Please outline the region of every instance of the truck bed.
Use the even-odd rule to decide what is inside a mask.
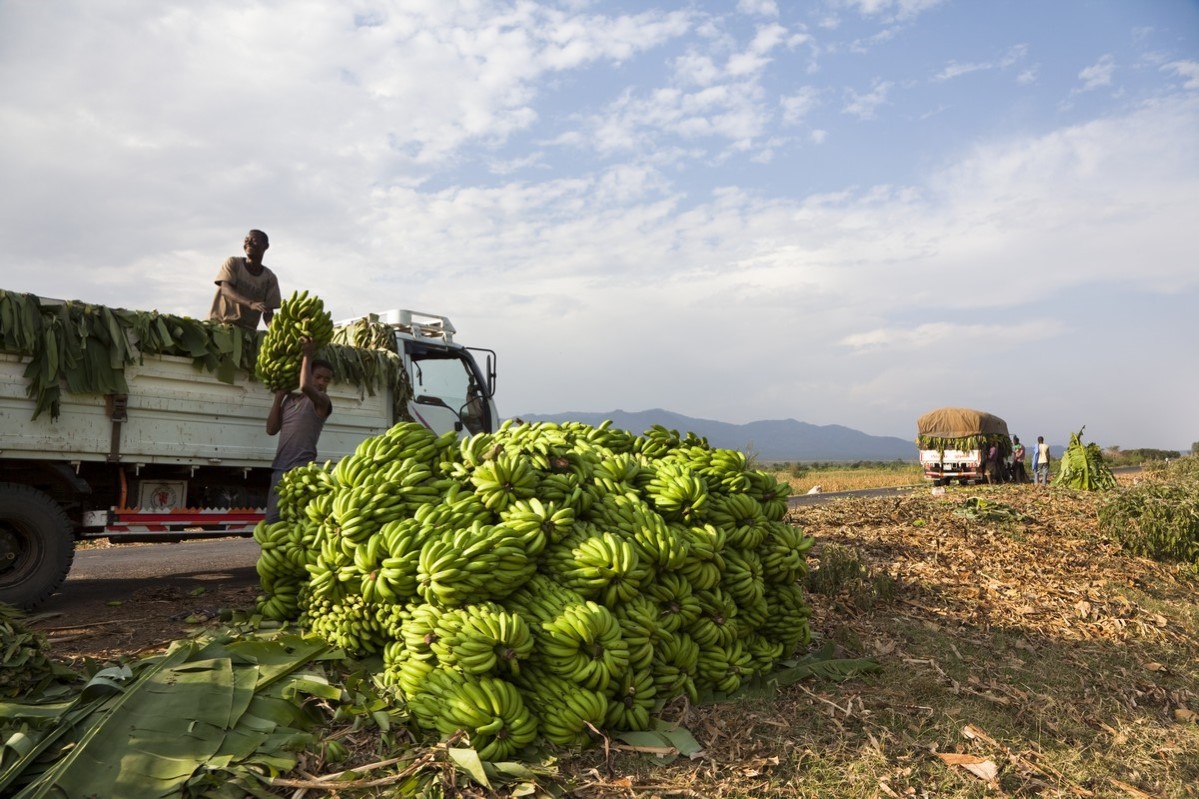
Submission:
[[[131,364],[124,369],[128,387],[126,421],[120,424],[117,457],[123,463],[174,464],[201,466],[266,467],[273,460],[277,439],[266,434],[264,425],[274,396],[266,387],[241,375],[231,384],[220,381],[212,374],[194,367],[190,358],[146,355],[142,364]],[[10,353],[0,353],[0,458],[24,458],[75,461],[107,461],[113,452],[112,398],[63,392],[59,419],[53,421],[47,412],[31,421],[32,403],[26,394],[23,359]],[[334,411],[323,430],[319,444],[319,460],[335,460],[352,452],[363,439],[387,430],[392,424],[393,406],[390,391],[380,391],[372,396],[347,383],[335,383],[328,388]]]

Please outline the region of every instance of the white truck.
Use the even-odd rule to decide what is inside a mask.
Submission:
[[[985,453],[992,443],[998,446],[1003,459],[1011,455],[1012,445],[1006,422],[993,414],[968,408],[946,407],[930,411],[917,419],[919,459],[926,478],[938,485],[945,485],[955,480],[963,484],[985,480]]]
[[[218,376],[196,367],[191,358],[150,354],[123,368],[128,393],[103,395],[61,392],[57,418],[42,412],[35,420],[26,372],[31,357],[0,348],[0,602],[31,608],[58,589],[71,567],[76,540],[106,537],[114,541],[167,540],[249,534],[264,514],[271,465],[278,440],[264,431],[273,393],[247,373]],[[318,443],[318,459],[334,461],[352,452],[363,439],[382,433],[398,421],[418,421],[439,434],[453,429],[466,434],[497,429],[499,421],[494,402],[496,353],[455,343],[453,327],[446,317],[401,309],[370,317],[376,331],[389,330],[395,339],[395,383],[373,392],[336,379],[329,389],[334,408]],[[59,301],[37,298],[45,310]],[[486,354],[483,367],[473,353]]]

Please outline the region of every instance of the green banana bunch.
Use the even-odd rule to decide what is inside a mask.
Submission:
[[[619,537],[608,532],[598,532],[590,523],[577,526],[575,533],[549,549],[546,554],[545,562],[563,585],[578,592],[584,598],[597,600],[609,608],[614,608],[638,595],[641,587],[651,576],[651,568],[642,562],[636,549],[629,539]]]
[[[811,606],[805,601],[802,587],[797,584],[775,585],[766,596],[768,611],[766,620],[757,630],[769,640],[780,642],[786,646],[789,654],[800,646],[806,646],[810,641],[809,619],[811,614]]]
[[[476,492],[487,508],[497,512],[501,512],[516,501],[528,499],[535,496],[539,477],[526,458],[504,455],[500,455],[492,460],[486,461],[474,469],[470,476],[470,481],[474,484]]]
[[[761,559],[764,579],[769,584],[793,584],[807,572],[807,553],[814,544],[814,539],[805,535],[802,529],[796,526],[774,521],[766,523],[766,536],[757,551]]]
[[[597,691],[605,692],[611,682],[629,668],[629,648],[623,639],[620,624],[608,609],[591,601],[566,607],[561,614],[535,628],[536,651],[539,658],[548,669],[572,682]]]
[[[671,460],[665,460],[655,464],[655,475],[645,484],[645,492],[656,510],[668,521],[690,524],[702,523],[706,516],[706,507],[708,499],[708,487],[703,478],[686,465]]]
[[[716,647],[727,647],[742,634],[737,618],[738,608],[732,596],[718,587],[712,589],[696,591],[694,595],[701,613],[684,628],[703,651]]]
[[[501,674],[507,676],[519,675],[521,663],[532,657],[535,645],[532,630],[520,614],[508,612],[493,603],[481,603],[446,611],[438,620],[431,648],[439,663],[475,675]]]
[[[382,349],[398,354],[397,340],[393,328],[385,323],[379,321],[377,315],[371,315],[341,326],[335,329],[331,338],[332,343],[363,349]]]
[[[652,714],[660,707],[657,698],[657,686],[654,681],[652,669],[648,663],[644,668],[628,670],[610,686],[608,708],[605,718],[605,726],[610,729],[619,730],[646,731],[653,727]]]
[[[764,569],[760,556],[753,550],[744,550],[730,547],[724,554],[725,572],[719,588],[729,595],[738,606],[751,606],[764,599],[766,590],[764,578]]]
[[[711,448],[700,444],[694,444],[688,447],[680,447],[670,457],[677,462],[689,468],[704,479],[709,492],[727,495],[744,492],[750,489],[750,482],[747,474],[748,462],[744,453],[735,450]]]
[[[694,588],[699,589],[713,588],[720,583],[725,573],[726,565],[723,553],[726,545],[726,534],[723,529],[707,524],[687,527],[673,522],[670,526],[679,537],[689,542],[687,557],[679,568],[679,573],[689,581]]]
[[[630,668],[634,670],[647,668],[652,664],[655,648],[672,636],[660,619],[658,605],[647,596],[639,595],[614,607],[613,611],[621,627],[622,637],[629,651]]]
[[[693,702],[698,702],[699,696],[695,681],[697,673],[700,648],[686,632],[678,632],[663,640],[659,646],[655,648],[651,671],[658,697],[664,699],[679,696],[686,696]]]
[[[299,386],[302,351],[301,340],[306,338],[312,340],[318,348],[331,342],[333,335],[332,319],[324,309],[324,303],[316,296],[303,291],[283,300],[278,310],[274,315],[258,352],[256,370],[258,379],[272,391],[293,391]]]
[[[318,464],[314,462],[295,467],[284,473],[277,486],[279,517],[290,522],[304,518],[306,508],[320,496],[331,494],[336,488],[329,462]]]
[[[337,603],[324,600],[315,600],[308,610],[309,627],[311,632],[333,645],[359,656],[371,655],[380,652],[388,641],[378,622],[374,606],[357,594],[350,593]]]
[[[644,587],[643,594],[657,605],[659,622],[667,632],[676,632],[690,625],[703,611],[690,583],[679,573],[664,572],[659,574],[656,580]]]
[[[600,459],[595,465],[591,477],[593,483],[608,494],[617,495],[628,493],[639,494],[654,474],[637,455],[626,453],[614,453]]]
[[[506,760],[537,738],[538,723],[527,707],[521,694],[513,684],[494,677],[479,677],[445,668],[436,668],[426,673],[418,692],[408,698],[409,707],[421,726],[433,728],[443,735],[449,735],[460,730],[466,733],[468,741],[483,761]]]
[[[407,608],[407,613],[401,622],[399,639],[404,643],[405,659],[424,660],[437,664],[436,655],[432,647],[438,639],[438,627],[443,611],[433,605],[427,604],[412,605]]]
[[[556,745],[578,747],[591,743],[591,728],[601,729],[608,711],[608,699],[603,692],[589,689],[559,676],[550,669],[529,665],[515,681],[526,703],[537,717],[542,737]]]
[[[688,555],[690,539],[680,537],[648,503],[634,494],[606,494],[592,509],[592,515],[602,530],[607,530],[630,541],[636,548],[639,555],[646,564],[662,571],[672,571],[681,567]]]
[[[781,641],[773,641],[758,633],[752,633],[744,639],[744,646],[750,657],[750,667],[753,674],[764,676],[768,674],[780,660],[787,656],[786,647]]]
[[[682,445],[682,440],[678,431],[666,428],[662,425],[655,424],[636,440],[633,451],[651,461],[657,461],[666,457],[674,450]]]
[[[769,521],[781,522],[785,517],[789,509],[790,486],[777,480],[772,474],[759,470],[747,471],[750,486],[747,493],[760,503],[764,517]]]
[[[701,647],[697,662],[696,686],[701,691],[713,690],[726,694],[735,693],[741,686],[743,681],[751,676],[754,670],[752,657],[740,639],[734,639],[726,645],[716,645]]]
[[[560,542],[570,533],[576,517],[576,508],[551,501],[543,502],[536,497],[525,500],[517,500],[498,514],[503,523],[525,536],[524,540],[530,555],[536,557],[547,544]]]

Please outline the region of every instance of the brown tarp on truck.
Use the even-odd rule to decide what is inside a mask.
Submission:
[[[996,436],[1009,437],[1008,428],[1004,420],[990,413],[967,408],[947,407],[931,411],[921,416],[917,421],[919,438],[940,438],[944,439],[967,438],[978,436]]]

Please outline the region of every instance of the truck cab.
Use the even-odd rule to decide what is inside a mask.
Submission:
[[[406,408],[412,419],[439,433],[451,430],[467,435],[498,429],[499,420],[494,401],[496,374],[496,353],[489,349],[466,347],[454,341],[455,328],[446,316],[404,309],[398,309],[369,315],[367,321],[387,325],[394,333],[397,353],[401,355],[412,391]],[[336,324],[340,327],[349,326],[361,320],[349,320]],[[475,354],[481,355],[482,366]]]

